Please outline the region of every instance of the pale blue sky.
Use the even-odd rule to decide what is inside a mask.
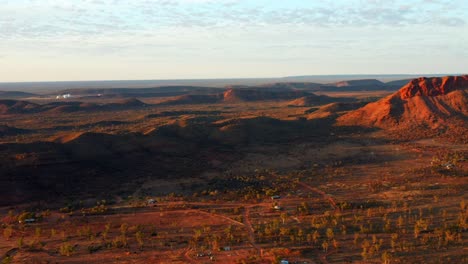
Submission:
[[[281,0],[0,0],[0,82],[21,81],[140,79],[216,78],[241,77],[272,77],[322,74],[459,73],[468,72],[468,0],[404,0],[351,0],[347,1]]]

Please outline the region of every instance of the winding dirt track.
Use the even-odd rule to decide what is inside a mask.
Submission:
[[[200,210],[194,209],[193,209],[189,211],[191,211],[198,212],[212,217],[216,217],[224,219],[234,224],[238,225],[245,226],[245,224],[241,222],[235,220],[226,216],[219,214],[212,213]]]
[[[190,209],[187,211],[192,211],[204,214],[211,217],[220,218],[224,219],[234,224],[244,226],[247,230],[249,234],[249,242],[257,251],[259,256],[260,254],[261,256],[262,251],[260,247],[257,245],[255,243],[254,231],[249,217],[250,213],[249,211],[250,207],[255,206],[253,205],[250,206],[245,208],[243,215],[244,223],[235,220],[226,216],[218,214],[206,212],[202,210],[194,209]],[[188,248],[183,252],[183,256],[187,262],[188,263],[198,263],[198,261],[190,256],[190,254],[192,250],[190,247],[186,247]]]
[[[298,182],[298,184],[307,189],[321,195],[324,199],[328,201],[332,207],[336,210],[340,210],[338,206],[336,205],[336,201],[330,196],[324,192],[318,189],[307,184],[302,182]]]

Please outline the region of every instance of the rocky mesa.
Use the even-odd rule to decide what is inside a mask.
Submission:
[[[466,122],[468,118],[468,75],[462,76],[449,76],[437,78],[427,78],[423,77],[412,80],[395,93],[384,98],[376,102],[370,103],[363,107],[346,114],[337,119],[338,125],[348,125],[370,127],[377,127],[385,129],[403,129],[421,127],[425,127],[433,129],[458,125],[466,126]]]

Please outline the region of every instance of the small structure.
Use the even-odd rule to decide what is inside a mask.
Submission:
[[[148,205],[152,205],[156,204],[156,200],[154,199],[148,199],[147,202]]]
[[[231,247],[229,246],[225,246],[224,248],[223,246],[223,251],[231,251]]]
[[[276,200],[281,198],[282,197],[278,195],[275,195],[271,196],[272,201],[273,200]]]
[[[280,264],[289,264],[289,261],[287,260],[282,260],[281,259]]]
[[[204,257],[206,256],[211,258],[209,259],[213,258],[211,251],[207,251],[209,252],[204,253],[206,252],[200,252],[195,255],[198,257]]]
[[[62,95],[58,95],[57,94],[56,99],[67,99],[72,97],[71,94],[63,94]]]
[[[281,210],[282,208],[278,205],[276,205],[272,208],[275,210]]]
[[[33,218],[29,218],[27,219],[17,221],[21,224],[24,223],[35,223],[36,221],[37,220]]]
[[[451,163],[447,163],[441,166],[445,167],[447,170],[451,170],[455,168],[455,165]]]

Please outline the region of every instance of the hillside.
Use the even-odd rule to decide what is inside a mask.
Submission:
[[[392,86],[396,86],[401,87],[409,83],[412,79],[403,79],[401,80],[397,80],[385,82],[385,85]]]
[[[11,98],[24,98],[29,97],[36,96],[35,94],[26,92],[16,91],[0,91],[0,98],[8,99]]]
[[[335,103],[331,103],[324,105],[317,109],[318,108],[313,108],[306,111],[307,117],[307,119],[328,118],[331,117],[336,117],[343,113],[343,112],[357,109],[365,105],[367,103],[359,102],[333,102]]]
[[[397,130],[420,127],[427,127],[433,129],[448,127],[453,128],[459,124],[465,126],[468,119],[468,75],[463,76],[450,76],[439,78],[419,78],[413,80],[403,87],[397,92],[378,101],[369,104],[361,108],[351,112],[343,116],[338,119],[338,124],[343,125],[353,125],[369,127],[376,127],[393,130]]]
[[[304,91],[295,90],[290,88],[280,87],[269,88],[267,87],[257,87],[251,88],[228,88],[221,93],[209,94],[187,94],[178,96],[160,103],[160,105],[171,105],[194,104],[230,103],[262,101],[278,101],[296,99],[310,94]]]
[[[313,90],[318,88],[323,85],[323,84],[311,82],[284,82],[280,83],[277,83],[265,84],[257,87],[266,88],[272,90],[290,89],[297,90]]]
[[[185,95],[181,95],[171,99],[158,103],[161,105],[175,105],[194,104],[202,104],[217,103],[220,101],[221,95],[202,95],[189,94]]]
[[[257,89],[250,88],[248,89],[230,89],[226,90],[223,94],[223,101],[226,102],[252,101],[273,100],[288,100],[297,98],[309,95],[307,92],[290,89],[288,88],[277,89],[255,88]]]
[[[7,136],[12,136],[28,133],[31,131],[24,129],[20,129],[18,128],[5,125],[0,125],[0,137]]]
[[[0,114],[18,114],[29,113],[37,111],[40,107],[40,105],[34,103],[26,102],[28,101],[10,100],[0,100]]]
[[[343,81],[331,84],[333,86],[340,87],[359,86],[382,86],[386,85],[382,82],[378,80],[374,79],[364,79],[360,80],[353,80]]]
[[[146,104],[136,99],[129,98],[131,99],[125,99],[119,100],[113,103],[104,104],[86,103],[76,101],[56,102],[48,103],[42,105],[20,100],[0,100],[0,114],[25,114],[46,112],[57,113],[65,113],[81,111],[101,111],[118,110],[138,108],[147,106]]]
[[[319,95],[311,94],[310,95],[299,98],[291,101],[286,104],[289,106],[293,106],[302,107],[307,106],[322,105],[335,102],[351,102],[356,100],[354,98],[338,97],[331,97],[323,95]]]

